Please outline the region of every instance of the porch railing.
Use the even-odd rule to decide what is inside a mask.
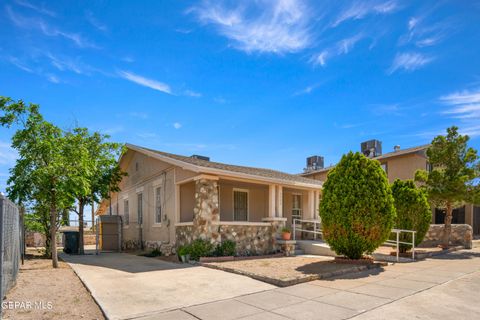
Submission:
[[[293,240],[296,240],[296,232],[298,231],[302,232],[313,233],[314,240],[316,240],[318,235],[322,236],[321,223],[319,220],[313,220],[297,219],[293,219],[293,227],[292,225],[293,233]],[[313,224],[313,230],[307,229],[303,229],[302,223],[309,223]]]
[[[387,240],[384,244],[390,245],[394,245],[396,248],[396,255],[397,263],[399,260],[399,250],[400,244],[403,244],[412,246],[412,260],[415,260],[415,239],[416,231],[412,230],[398,229],[392,229],[392,231],[391,232],[396,234],[396,239],[394,240]],[[412,235],[412,242],[410,242],[400,241],[400,234],[403,233],[411,233]]]

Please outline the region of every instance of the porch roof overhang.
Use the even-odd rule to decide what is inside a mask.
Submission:
[[[217,164],[222,166],[242,169],[262,172],[262,170],[272,176],[267,176],[253,173],[243,172],[239,172],[239,170],[231,170],[209,166],[201,165],[185,161],[181,159],[175,158],[167,154],[140,147],[135,145],[126,144],[127,148],[144,154],[151,157],[179,167],[183,169],[195,172],[201,174],[213,175],[222,178],[234,178],[251,180],[252,182],[256,182],[268,184],[277,184],[285,186],[313,189],[318,190],[322,188],[322,182],[285,173],[266,169],[253,168],[219,164],[220,163],[208,163],[211,164]],[[276,175],[288,177],[288,179],[273,176]],[[179,158],[183,156],[175,156]],[[186,182],[186,180],[181,182],[181,183]]]

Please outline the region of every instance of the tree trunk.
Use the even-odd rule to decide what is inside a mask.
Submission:
[[[56,225],[56,216],[57,214],[56,209],[54,205],[51,205],[50,212],[50,224],[51,222],[50,230],[51,244],[50,242],[51,248],[52,264],[53,268],[58,268],[58,258],[57,254],[56,235],[57,228]]]
[[[92,199],[91,208],[92,224],[92,228],[91,228],[93,232],[95,229],[95,203]],[[92,197],[93,199],[93,196]]]
[[[446,205],[446,213],[444,223],[444,232],[443,247],[448,248],[450,243],[451,227],[452,218],[453,214],[453,209],[452,205],[449,201]]]
[[[80,200],[79,203],[79,254],[84,254],[84,208],[85,204],[83,200]]]

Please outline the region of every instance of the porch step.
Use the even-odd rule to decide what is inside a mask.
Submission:
[[[336,255],[324,241],[320,240],[313,241],[311,240],[297,240],[297,248],[301,249],[302,250],[307,254],[312,255],[335,256]]]

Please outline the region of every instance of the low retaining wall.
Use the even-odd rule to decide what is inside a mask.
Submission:
[[[274,245],[275,233],[271,224],[259,223],[258,225],[252,224],[247,224],[243,225],[239,224],[218,224],[218,229],[214,230],[219,236],[217,240],[223,241],[226,240],[231,240],[236,242],[236,251],[237,255],[254,255],[267,254],[274,251]],[[184,225],[180,226],[176,226],[176,247],[191,243],[194,239],[193,225]]]
[[[468,249],[472,248],[473,233],[472,226],[465,224],[452,224],[451,229],[450,241],[450,245],[462,246]],[[432,224],[429,229],[423,241],[418,247],[429,247],[436,246],[442,244],[442,240],[444,235],[445,229],[443,224]]]

